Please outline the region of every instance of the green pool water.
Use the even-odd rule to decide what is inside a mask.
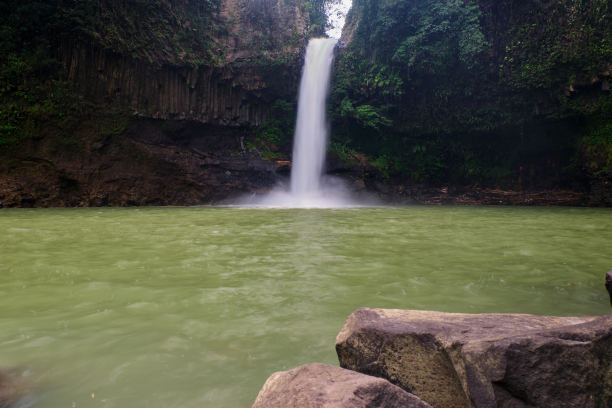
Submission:
[[[612,213],[611,209],[420,207],[325,210],[287,210],[195,207],[191,208],[0,210],[0,367],[15,367],[33,391],[29,404],[36,407],[213,407],[248,408],[270,373],[310,362],[337,364],[333,342],[347,315],[359,307],[422,309],[468,313],[501,312],[564,315],[602,315],[612,311],[603,284],[605,272],[612,267]]]

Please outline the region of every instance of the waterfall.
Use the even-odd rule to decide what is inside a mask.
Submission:
[[[297,200],[308,199],[321,194],[321,181],[327,144],[328,125],[326,117],[326,101],[328,92],[334,47],[337,39],[311,39],[307,48],[304,68],[300,85],[298,107],[298,113],[294,140],[293,159],[291,181],[291,193]]]
[[[280,186],[263,197],[253,196],[246,200],[248,205],[271,207],[304,208],[328,208],[361,206],[356,203],[344,182],[337,177],[323,176],[329,127],[326,116],[326,100],[328,95],[334,49],[337,39],[322,38],[310,40],[307,48],[299,93],[297,122],[295,131],[290,188]]]

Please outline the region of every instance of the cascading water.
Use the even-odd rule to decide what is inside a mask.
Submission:
[[[291,193],[296,200],[302,201],[312,199],[321,195],[321,179],[326,151],[328,126],[326,118],[326,100],[328,92],[334,49],[337,39],[310,39],[306,53],[306,58],[299,91],[298,112],[294,142],[291,184]]]
[[[270,207],[303,208],[324,208],[351,207],[377,204],[376,200],[361,193],[358,205],[343,181],[335,177],[324,175],[324,169],[329,127],[326,116],[326,101],[328,94],[335,46],[338,40],[333,38],[310,39],[306,52],[305,63],[300,84],[297,121],[295,132],[290,188],[279,187],[263,197],[252,196],[243,204]]]
[[[352,0],[338,0],[327,5],[326,10],[330,24],[327,33],[331,38],[310,39],[307,49],[299,92],[298,113],[295,133],[290,188],[280,187],[263,196],[254,195],[244,200],[241,204],[269,207],[307,208],[316,207],[320,208],[349,207],[377,204],[377,201],[360,192],[360,204],[356,203],[344,182],[337,178],[323,175],[329,127],[326,118],[326,101],[328,93],[335,46],[341,34],[347,14],[352,4]]]
[[[323,176],[329,127],[326,116],[326,103],[329,87],[334,49],[337,39],[329,38],[310,39],[307,49],[299,93],[297,122],[295,132],[290,188],[279,188],[261,198],[252,197],[247,204],[262,206],[298,208],[324,208],[356,206],[343,182],[335,177]]]

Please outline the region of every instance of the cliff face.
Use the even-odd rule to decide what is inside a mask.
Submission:
[[[260,125],[268,118],[271,104],[277,99],[294,99],[295,87],[301,64],[301,56],[308,19],[303,5],[293,0],[223,0],[208,19],[212,32],[207,39],[208,49],[191,50],[187,47],[179,49],[175,38],[156,40],[156,47],[161,47],[161,53],[147,45],[121,50],[123,38],[116,40],[117,44],[97,40],[103,33],[95,32],[85,41],[65,41],[60,46],[58,56],[64,65],[67,80],[86,98],[99,101],[109,98],[130,108],[140,117],[167,119],[193,120],[203,123],[227,126]],[[190,11],[187,2],[177,2],[162,11],[169,15],[184,14]],[[122,36],[154,37],[148,31],[139,27],[131,27]],[[187,29],[196,30],[188,18],[176,17],[175,30]],[[125,18],[137,19],[136,10],[124,10]],[[111,0],[105,7],[117,7]],[[198,32],[194,35],[207,34]]]
[[[412,182],[426,182],[447,185],[475,184],[517,189],[566,188],[596,191],[609,190],[602,202],[611,202],[612,102],[609,89],[612,78],[612,22],[608,1],[585,2],[580,0],[491,1],[487,0],[457,1],[412,0],[396,1],[355,0],[343,36],[346,45],[337,61],[332,94],[335,144],[364,153],[386,176]]]
[[[7,35],[0,39],[0,50],[9,57],[0,67],[0,206],[155,205],[207,204],[274,185],[278,177],[274,158],[283,159],[280,132],[286,131],[296,95],[309,17],[303,0],[179,0],[175,1],[107,0],[31,0],[27,2],[9,0],[0,5],[0,24]]]
[[[288,161],[302,54],[309,33],[321,31],[322,0],[6,0],[0,3],[0,72],[0,201],[5,206],[192,204],[217,202],[237,192],[250,193],[275,184],[277,163]],[[451,1],[423,0],[354,0],[332,80],[332,170],[352,175],[358,186],[394,191],[401,197],[414,186],[499,189],[532,191],[568,189],[588,196],[592,205],[612,203],[612,75],[612,14],[607,0]]]
[[[278,97],[292,97],[291,88],[287,87],[280,93],[274,93],[276,80],[289,85],[295,78],[296,65],[284,65],[272,68],[266,67],[254,68],[240,64],[196,67],[164,65],[158,68],[145,62],[129,58],[88,45],[78,44],[65,44],[60,50],[60,55],[66,66],[67,80],[76,86],[78,92],[90,99],[100,101],[109,98],[130,108],[137,116],[161,119],[195,120],[199,122],[219,125],[238,126],[242,124],[260,125],[268,118],[270,105]]]

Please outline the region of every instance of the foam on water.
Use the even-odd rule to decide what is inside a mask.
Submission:
[[[318,190],[302,194],[295,194],[294,191],[282,186],[263,196],[253,196],[246,204],[254,207],[277,208],[343,208],[373,206],[377,204],[375,200],[363,201],[358,203],[353,196],[342,180],[336,177],[328,176],[321,177]]]

